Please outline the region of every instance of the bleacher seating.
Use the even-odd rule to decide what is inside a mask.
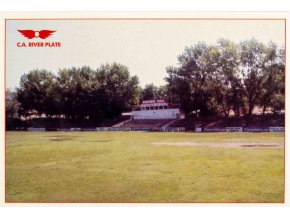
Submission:
[[[196,127],[208,128],[233,127],[241,126],[242,127],[258,127],[281,126],[285,126],[285,118],[284,114],[277,114],[275,115],[264,115],[266,116],[258,115],[253,115],[250,117],[242,116],[237,118],[235,117],[229,117],[227,118],[219,116],[196,117],[188,117],[184,119],[178,120],[169,127],[185,127],[187,131],[188,130],[195,130]]]
[[[132,116],[134,119],[135,120],[140,119],[138,120],[143,120],[148,119],[152,120],[157,119],[155,120],[166,119],[176,119],[178,118],[180,114],[180,110],[177,108],[172,108],[170,109],[150,110],[132,111]]]
[[[146,119],[147,120],[139,119],[137,120],[131,120],[130,122],[124,123],[125,124],[119,127],[122,128],[154,128],[161,127],[172,121],[172,119],[156,119],[152,120]]]

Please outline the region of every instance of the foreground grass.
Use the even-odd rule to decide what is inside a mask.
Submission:
[[[160,133],[138,132],[55,132],[36,133],[26,132],[7,132],[6,139],[6,202],[13,202],[283,202],[284,196],[284,148],[242,148],[173,146],[167,145],[158,146],[149,144],[155,142],[186,142],[213,143],[231,142],[284,143],[284,133]]]

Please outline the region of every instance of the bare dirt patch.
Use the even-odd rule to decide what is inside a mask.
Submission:
[[[73,140],[78,137],[74,136],[46,136],[48,137],[50,141],[68,141]]]
[[[241,147],[254,147],[269,148],[278,147],[282,147],[282,146],[275,144],[266,145],[264,144],[256,144],[254,145],[241,145]]]
[[[203,147],[219,147],[234,148],[238,147],[247,148],[280,148],[284,146],[283,144],[275,143],[244,143],[246,142],[240,143],[237,142],[233,143],[234,142],[226,143],[228,142],[220,143],[222,142],[214,143],[208,143],[190,142],[152,142],[154,143],[150,143],[151,145],[162,146],[184,146]]]
[[[92,140],[87,142],[95,142],[104,143],[114,141],[112,140]]]
[[[50,141],[56,141],[54,142],[63,141],[69,141],[74,140],[78,138],[79,138],[81,137],[70,135],[54,135],[50,136],[44,136],[48,138],[49,138]],[[112,140],[81,140],[87,142],[91,142],[104,143],[114,141]]]

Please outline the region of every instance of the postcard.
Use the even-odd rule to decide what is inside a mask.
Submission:
[[[290,159],[286,152],[285,136],[286,118],[286,31],[289,13],[240,13],[146,12],[140,13],[110,12],[35,13],[8,13],[1,15],[1,27],[5,33],[1,39],[3,78],[1,89],[3,98],[3,147],[1,154],[5,170],[2,183],[3,187],[1,197],[4,204],[16,204],[27,205],[35,203],[53,204],[68,203],[168,203],[193,205],[197,203],[214,204],[287,204],[287,193],[285,187],[290,182],[286,175],[285,163]]]

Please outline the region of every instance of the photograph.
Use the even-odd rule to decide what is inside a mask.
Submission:
[[[167,16],[114,16],[41,18],[31,16],[31,18],[5,18],[5,199],[5,203],[278,203],[285,204],[285,94],[286,18],[219,17]]]

